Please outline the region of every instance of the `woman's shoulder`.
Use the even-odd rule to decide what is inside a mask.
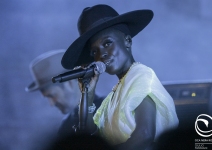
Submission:
[[[130,72],[129,73],[130,77],[132,74],[133,76],[144,77],[151,78],[155,73],[153,69],[143,64],[139,63],[138,63],[132,67]]]
[[[139,70],[140,72],[140,70],[143,71],[150,72],[154,72],[153,69],[148,66],[145,65],[141,63],[140,63],[136,66],[134,67]]]
[[[147,67],[147,66],[140,63],[135,65],[134,65],[128,73],[125,79],[125,84],[130,85],[134,87],[140,87],[142,84],[142,87],[149,87],[151,84],[155,75],[154,71],[149,67]]]

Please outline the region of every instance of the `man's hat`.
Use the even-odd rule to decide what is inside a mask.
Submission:
[[[90,56],[90,52],[85,47],[86,42],[95,34],[100,31],[109,27],[120,24],[126,24],[130,32],[131,37],[134,37],[136,35],[147,26],[152,19],[153,17],[153,12],[150,10],[139,10],[133,11],[120,15],[111,7],[110,6],[101,4],[102,5],[96,5],[92,7],[88,7],[83,10],[82,13],[79,18],[78,23],[78,30],[80,35],[69,47],[65,53],[63,57],[61,62],[63,67],[67,69],[72,69],[76,66],[79,66],[83,64],[87,64],[92,62],[95,60]]]
[[[56,76],[59,74],[66,72],[67,70],[62,67],[61,64],[61,59],[65,52],[65,49],[60,49],[58,50],[53,50],[42,54],[37,57],[30,63],[29,67],[33,80],[33,81],[29,86],[24,89],[28,92],[29,92],[37,90],[50,83],[55,84],[53,83],[52,82],[52,77]]]

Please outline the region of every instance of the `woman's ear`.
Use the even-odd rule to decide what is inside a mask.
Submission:
[[[131,50],[132,43],[132,39],[130,35],[126,35],[125,38],[125,44],[126,48]]]

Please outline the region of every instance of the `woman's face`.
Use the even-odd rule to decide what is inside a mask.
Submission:
[[[105,63],[106,67],[106,72],[113,75],[114,74],[120,74],[124,71],[128,69],[126,63],[127,65],[130,60],[131,56],[131,52],[127,50],[126,46],[127,42],[124,34],[121,32],[117,30],[110,28],[101,31],[95,35],[89,40],[90,48],[90,52],[91,56],[93,56],[95,61],[101,61]]]

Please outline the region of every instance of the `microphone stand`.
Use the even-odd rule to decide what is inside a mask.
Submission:
[[[82,81],[82,94],[79,107],[79,127],[78,125],[79,129],[79,134],[83,134],[86,133],[86,126],[88,111],[88,88],[87,86],[90,80],[90,78],[83,78]]]

